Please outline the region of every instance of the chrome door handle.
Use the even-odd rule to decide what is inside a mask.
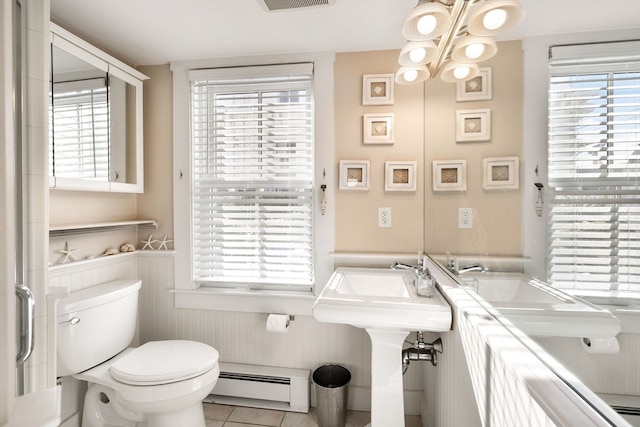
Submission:
[[[60,322],[59,325],[64,325],[68,324],[71,325],[75,325],[80,322],[80,318],[76,317],[72,317],[72,318],[66,321]]]
[[[16,357],[16,366],[19,367],[30,357],[34,347],[34,314],[35,300],[33,294],[29,288],[22,284],[17,284],[15,291],[20,310],[21,317],[19,320],[19,328],[20,326],[19,336],[18,353]]]

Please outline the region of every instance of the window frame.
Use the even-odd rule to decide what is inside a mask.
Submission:
[[[527,261],[524,266],[524,273],[543,281],[547,282],[548,228],[548,218],[546,206],[548,199],[547,160],[548,146],[547,142],[548,90],[549,79],[548,60],[549,48],[555,45],[597,43],[625,40],[636,40],[638,35],[636,30],[626,29],[609,31],[595,31],[587,33],[568,33],[531,37],[523,39],[522,44],[524,58],[523,79],[523,152],[521,168],[524,172],[522,185],[523,237],[523,256]],[[540,199],[544,205],[540,215],[536,214],[536,205]],[[539,191],[537,184],[543,185]]]
[[[326,196],[329,207],[325,216],[320,213],[320,184],[326,184],[328,188],[334,188],[333,155],[333,66],[336,56],[332,53],[313,53],[172,62],[169,67],[173,73],[173,117],[174,209],[174,240],[175,254],[174,273],[175,281],[173,291],[177,308],[185,308],[253,312],[280,312],[292,314],[310,315],[313,303],[333,272],[334,267],[331,255],[334,248],[334,238],[333,195],[329,192]],[[214,68],[286,64],[301,62],[314,62],[315,129],[314,162],[314,262],[315,280],[312,292],[280,290],[252,290],[247,287],[219,288],[199,286],[193,279],[192,264],[193,249],[191,243],[191,220],[190,203],[191,197],[190,156],[190,90],[189,71],[194,70]]]
[[[612,166],[624,151],[627,139],[621,129],[626,129],[630,111],[624,95],[627,78],[637,81],[639,72],[637,55],[626,56],[625,52],[636,52],[638,41],[621,43],[563,45],[550,47],[550,61],[549,92],[559,94],[549,98],[550,117],[549,124],[549,224],[550,246],[547,267],[550,284],[579,294],[597,293],[623,297],[638,294],[638,283],[631,279],[639,275],[633,271],[634,246],[629,244],[638,241],[632,226],[635,217],[632,196],[627,187],[638,187],[638,164],[632,170],[637,178]],[[598,91],[593,97],[597,103],[585,102],[586,106],[598,107],[600,114],[606,114],[606,124],[599,115],[585,114],[562,115],[553,121],[552,110],[566,108],[562,95],[567,88],[572,89],[567,93],[584,90],[585,86]],[[563,152],[570,144],[585,147],[593,143],[605,144],[606,149],[587,156],[585,160],[599,162],[597,167],[582,167],[578,158],[571,162],[571,155]],[[586,128],[574,138],[563,138],[574,122],[568,121],[577,119],[575,126],[583,120]],[[577,240],[572,239],[574,227],[584,228],[590,237],[587,243],[583,232]],[[567,215],[583,218],[581,224],[566,223]],[[603,200],[595,204],[588,201],[596,196]],[[585,99],[580,91],[577,98],[570,96],[570,100]],[[568,263],[566,259],[576,257],[575,263]],[[600,257],[611,260],[604,264]],[[611,277],[605,290],[607,275]],[[631,62],[636,63],[635,67],[629,68]],[[629,138],[629,148],[634,140]],[[608,232],[610,239],[603,238]],[[619,257],[621,264],[616,264]]]

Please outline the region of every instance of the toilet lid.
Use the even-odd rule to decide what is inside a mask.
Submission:
[[[116,361],[110,366],[110,374],[116,380],[123,383],[134,385],[151,385],[164,384],[184,380],[198,376],[210,370],[218,364],[219,353],[213,347],[199,342],[176,340],[169,340],[165,341],[155,341],[149,342],[132,351]]]

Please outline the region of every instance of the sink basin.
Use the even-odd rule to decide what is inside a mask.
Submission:
[[[401,329],[407,331],[449,331],[451,324],[451,308],[437,290],[432,298],[418,296],[414,285],[415,275],[412,271],[374,268],[339,267],[335,271],[314,305],[313,312],[315,318],[323,322],[347,324],[363,328],[371,328],[375,327]]]
[[[531,335],[576,337],[605,338],[615,336],[621,329],[620,321],[608,311],[523,274],[492,272],[490,273],[468,273],[461,277],[463,283],[473,277],[477,283],[477,293],[523,331]]]
[[[411,294],[407,288],[406,277],[403,275],[375,274],[364,272],[354,272],[343,274],[341,282],[337,285],[336,293],[344,295],[372,296],[377,297],[396,297],[409,298]]]

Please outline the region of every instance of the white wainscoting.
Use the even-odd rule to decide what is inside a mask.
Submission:
[[[252,313],[186,309],[174,309],[174,298],[171,292],[174,287],[174,260],[172,251],[138,252],[139,273],[143,283],[141,293],[139,318],[141,343],[153,340],[174,339],[188,339],[206,343],[218,349],[222,362],[305,369],[313,370],[326,363],[338,363],[350,370],[352,377],[349,387],[349,409],[370,411],[370,385],[371,347],[369,338],[364,330],[345,325],[337,325],[318,322],[311,316],[296,316],[286,334],[268,333],[266,329],[267,313]],[[422,375],[423,363],[412,363],[404,378],[405,390],[405,414],[419,415],[422,393]],[[312,388],[312,405],[316,401]]]
[[[620,333],[616,337],[619,343],[620,351],[615,354],[596,354],[588,353],[584,348],[580,338],[542,337],[535,337],[535,341],[549,353],[553,356],[593,391],[597,393],[632,396],[640,396],[640,365],[639,361],[640,349],[640,334]]]

